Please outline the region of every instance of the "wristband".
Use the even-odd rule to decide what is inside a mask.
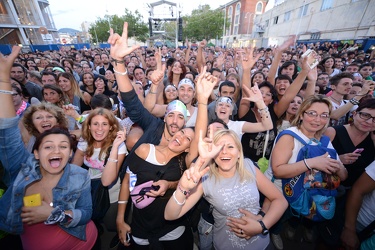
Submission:
[[[258,112],[261,113],[264,111],[264,112],[268,112],[269,110],[268,106],[266,106],[266,107],[262,109],[258,109]]]
[[[118,60],[113,58],[110,60],[111,63],[115,62],[116,67],[118,63],[121,64],[125,64],[125,61],[123,60]]]
[[[173,196],[173,198],[177,204],[177,205],[182,206],[185,204],[186,200],[186,198],[183,202],[179,202],[176,197],[175,195],[176,191],[174,191]]]
[[[152,92],[151,88],[149,92],[149,93],[154,94],[159,94],[156,92]]]
[[[116,163],[119,161],[116,159],[108,158],[107,161]]]
[[[3,94],[9,94],[13,95],[14,92],[12,91],[4,90],[0,90],[0,93]]]
[[[267,214],[261,210],[258,212],[258,215],[261,215],[264,219],[264,216]]]
[[[127,73],[127,69],[125,69],[125,72],[121,72],[117,71],[113,68],[114,73],[124,76],[127,75],[128,71]]]
[[[303,159],[303,161],[305,165],[308,170],[312,170],[312,168],[307,164],[306,159]]]
[[[129,201],[123,200],[118,200],[118,204],[127,204],[128,202]]]

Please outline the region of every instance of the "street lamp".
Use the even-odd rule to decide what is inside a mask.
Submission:
[[[247,19],[248,18],[248,14],[250,14],[249,17],[248,24],[247,29],[247,33],[246,33],[248,37],[249,33],[249,30],[251,19],[250,20],[251,16],[253,16],[252,20],[254,21],[255,17],[255,13],[246,12],[245,19]]]

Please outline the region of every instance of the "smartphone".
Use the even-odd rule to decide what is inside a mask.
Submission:
[[[23,197],[24,206],[29,207],[37,206],[41,206],[42,204],[41,196],[40,193],[36,193],[38,194],[34,194],[27,196]]]
[[[302,56],[302,58],[303,58],[307,57],[307,61],[310,68],[311,69],[312,69],[318,65],[319,64],[319,60],[317,58],[317,52],[316,54],[315,50],[308,49]]]
[[[114,111],[118,109],[118,104],[113,104],[112,109],[112,111]]]
[[[356,149],[353,153],[358,153],[359,154],[363,152],[364,150],[364,148],[360,148]]]

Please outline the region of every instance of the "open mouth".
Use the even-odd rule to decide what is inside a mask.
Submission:
[[[224,157],[219,159],[222,161],[229,161],[232,159],[228,157]]]
[[[48,160],[50,164],[51,167],[53,168],[57,168],[59,167],[62,160],[62,158],[60,157],[53,157]]]
[[[52,124],[48,123],[44,124],[42,124],[41,127],[46,130],[50,129],[52,126]]]
[[[181,145],[180,141],[177,139],[174,140],[176,141],[178,145]]]

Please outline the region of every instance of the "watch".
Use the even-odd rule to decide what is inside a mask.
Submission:
[[[265,212],[264,212],[261,210],[259,210],[258,215],[261,215],[263,217],[266,215]]]
[[[269,231],[265,225],[262,220],[258,220],[258,221],[260,224],[262,228],[262,235],[266,235],[270,232]]]

